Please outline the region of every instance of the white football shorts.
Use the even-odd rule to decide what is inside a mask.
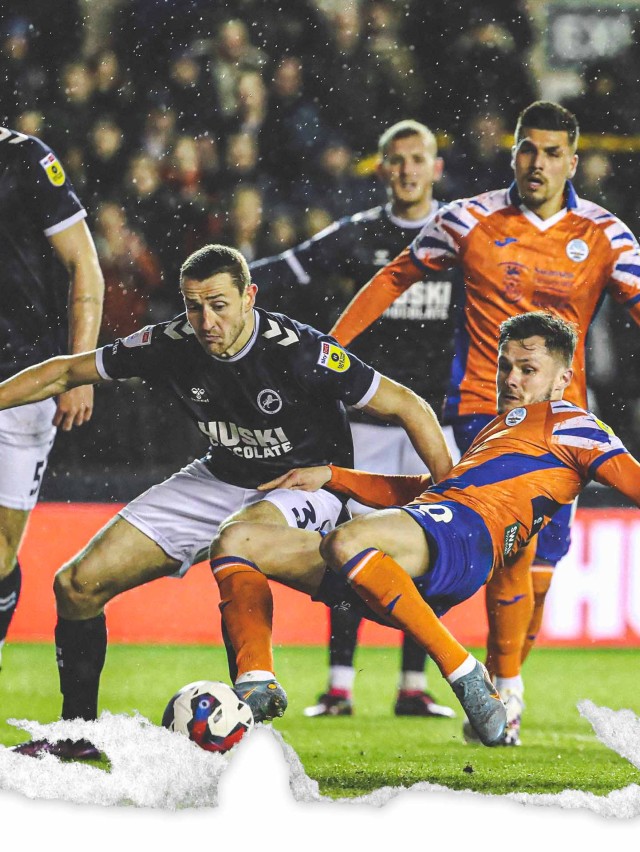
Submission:
[[[418,475],[427,472],[425,465],[416,452],[405,430],[401,427],[359,423],[351,423],[354,446],[354,465],[356,469],[377,473],[387,474]],[[452,455],[454,465],[459,460],[460,455],[450,426],[444,426],[443,430],[447,445]],[[349,505],[353,514],[365,514],[373,510],[354,501],[350,501]]]
[[[175,576],[183,576],[192,565],[207,557],[209,547],[218,530],[220,523],[233,513],[263,500],[270,502],[279,508],[290,526],[308,530],[328,530],[333,529],[343,508],[339,499],[326,491],[307,492],[299,490],[277,489],[267,492],[241,488],[217,479],[199,459],[185,467],[160,484],[153,486],[122,509],[119,514],[131,524],[154,541],[171,557],[181,562],[181,567]]]
[[[56,430],[52,423],[56,408],[56,400],[48,399],[36,403],[0,411],[0,506],[12,509],[30,511],[36,504],[49,454],[55,438]]]

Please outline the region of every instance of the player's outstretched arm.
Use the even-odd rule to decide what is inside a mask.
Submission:
[[[615,488],[632,501],[640,508],[640,462],[627,452],[614,456],[602,464],[597,470],[594,477],[597,481]]]
[[[386,421],[390,421],[404,428],[418,454],[436,482],[444,478],[452,468],[452,458],[442,430],[433,410],[427,402],[408,388],[383,376],[377,391],[363,410],[372,415]]]
[[[83,219],[64,230],[48,237],[56,254],[68,271],[70,279],[68,317],[69,329],[68,352],[73,355],[87,352],[95,348],[101,323],[104,292],[104,282],[94,243],[86,223]],[[93,389],[90,385],[71,390],[59,397],[54,424],[66,431],[89,420],[93,410]]]
[[[380,509],[410,503],[431,484],[431,477],[427,475],[393,475],[377,474],[344,468],[332,465],[294,469],[281,476],[259,486],[257,490],[264,491],[280,488],[314,491],[328,484],[330,488],[375,509]]]
[[[27,404],[53,397],[79,386],[96,383],[102,380],[96,368],[96,353],[93,351],[70,356],[60,356],[31,367],[0,383],[0,410]]]
[[[345,347],[355,338],[368,328],[402,293],[424,276],[424,271],[419,269],[412,259],[407,247],[390,263],[382,269],[357,293],[338,319],[330,333]]]

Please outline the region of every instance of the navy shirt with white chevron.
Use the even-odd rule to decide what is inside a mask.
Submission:
[[[48,239],[86,217],[86,213],[54,152],[37,138],[0,127],[0,379],[4,379],[27,367],[67,351],[67,297],[69,286],[69,276],[53,249]]]
[[[255,308],[255,332],[242,350],[232,357],[224,359],[209,355],[199,344],[185,314],[169,322],[148,326],[97,351],[97,370],[105,380],[140,377],[171,390],[178,397],[211,445],[203,461],[217,478],[250,489],[295,467],[331,463],[349,467],[353,465],[353,445],[344,405],[363,406],[374,396],[381,377],[374,369],[340,347],[333,338],[281,314],[271,313]]]
[[[430,271],[398,299],[373,324],[349,346],[349,350],[387,376],[409,387],[428,401],[436,411],[440,411],[446,388],[453,350],[453,316],[459,309],[463,288],[462,275],[458,270]],[[432,214],[439,209],[440,203],[435,200],[429,216],[419,221],[403,220],[394,215],[389,204],[347,216],[335,222],[305,242],[279,255],[254,261],[250,265],[252,281],[265,291],[258,296],[285,305],[296,295],[309,298],[316,291],[322,292],[326,278],[337,275],[351,280],[360,288],[414,240]]]

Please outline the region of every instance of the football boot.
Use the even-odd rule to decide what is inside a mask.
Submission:
[[[436,703],[433,697],[428,692],[418,691],[400,690],[398,694],[394,709],[395,716],[416,716],[438,718],[455,718],[455,713],[453,709],[447,706]]]
[[[286,693],[275,679],[260,681],[249,680],[236,684],[233,688],[238,697],[249,705],[256,723],[271,720],[276,717],[281,717],[287,708],[288,702]]]
[[[303,712],[305,716],[309,717],[332,716],[349,716],[353,715],[353,707],[351,699],[345,692],[330,690],[320,695],[316,705],[306,707]]]
[[[477,660],[472,671],[456,680],[451,686],[466,713],[470,726],[475,732],[482,743],[487,746],[498,745],[504,736],[507,722],[507,715],[505,706],[489,677],[487,669]]]

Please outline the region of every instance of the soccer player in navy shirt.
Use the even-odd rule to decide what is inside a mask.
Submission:
[[[322,333],[285,316],[260,310],[254,306],[256,291],[243,255],[228,246],[210,245],[192,254],[181,267],[181,289],[187,312],[169,322],[145,328],[93,352],[52,359],[27,370],[0,385],[0,409],[45,399],[77,385],[141,376],[177,396],[210,443],[207,454],[129,503],[83,550],[58,572],[54,583],[58,612],[55,638],[65,719],[96,719],[100,673],[104,664],[107,640],[104,606],[117,594],[163,576],[184,573],[207,552],[212,540],[229,514],[233,520],[319,531],[330,530],[344,517],[343,500],[325,488],[313,494],[279,489],[265,496],[256,486],[294,466],[329,463],[351,464],[352,442],[344,405],[360,407],[374,415],[401,423],[436,481],[448,472],[452,460],[432,408],[412,391],[384,377]],[[272,659],[260,659],[242,668],[234,687],[249,703],[257,721],[283,714],[287,696],[276,681]],[[242,569],[227,580],[219,576],[222,615],[247,607],[248,593],[264,613],[272,605],[267,580],[260,574],[263,585],[247,589]],[[34,742],[17,748],[24,754],[52,753],[64,757],[93,758],[98,754],[89,742]]]
[[[326,279],[338,276],[354,288],[370,278],[415,237],[441,204],[433,198],[433,184],[441,177],[443,166],[433,133],[422,123],[405,119],[388,128],[379,138],[377,174],[387,190],[389,203],[340,219],[304,243],[277,256],[254,261],[250,266],[252,277],[271,303],[285,305],[312,299],[322,306]],[[353,343],[350,350],[389,377],[411,388],[440,412],[443,403],[452,356],[453,326],[451,317],[463,285],[459,271],[432,272],[379,318],[375,325]],[[329,684],[315,706],[305,709],[306,716],[347,715],[352,714],[352,689],[355,676],[354,657],[361,618],[355,610],[334,608],[330,610]],[[380,473],[418,474],[422,466],[404,430],[356,411],[350,413],[354,444],[355,465],[360,469]],[[453,710],[436,702],[427,690],[425,669],[426,651],[406,635],[402,647],[402,670],[395,714],[451,718]],[[355,503],[353,513],[370,511]],[[448,445],[456,448],[451,433]]]
[[[83,352],[95,346],[100,325],[104,285],[95,247],[85,220],[86,213],[54,152],[42,140],[5,128],[0,128],[0,361],[0,379],[5,379],[25,368],[57,354]],[[60,394],[56,400],[43,400],[13,411],[0,412],[0,654],[19,599],[22,573],[16,556],[31,512],[35,506],[57,427],[67,431],[90,420],[93,406],[93,388],[84,386]]]

